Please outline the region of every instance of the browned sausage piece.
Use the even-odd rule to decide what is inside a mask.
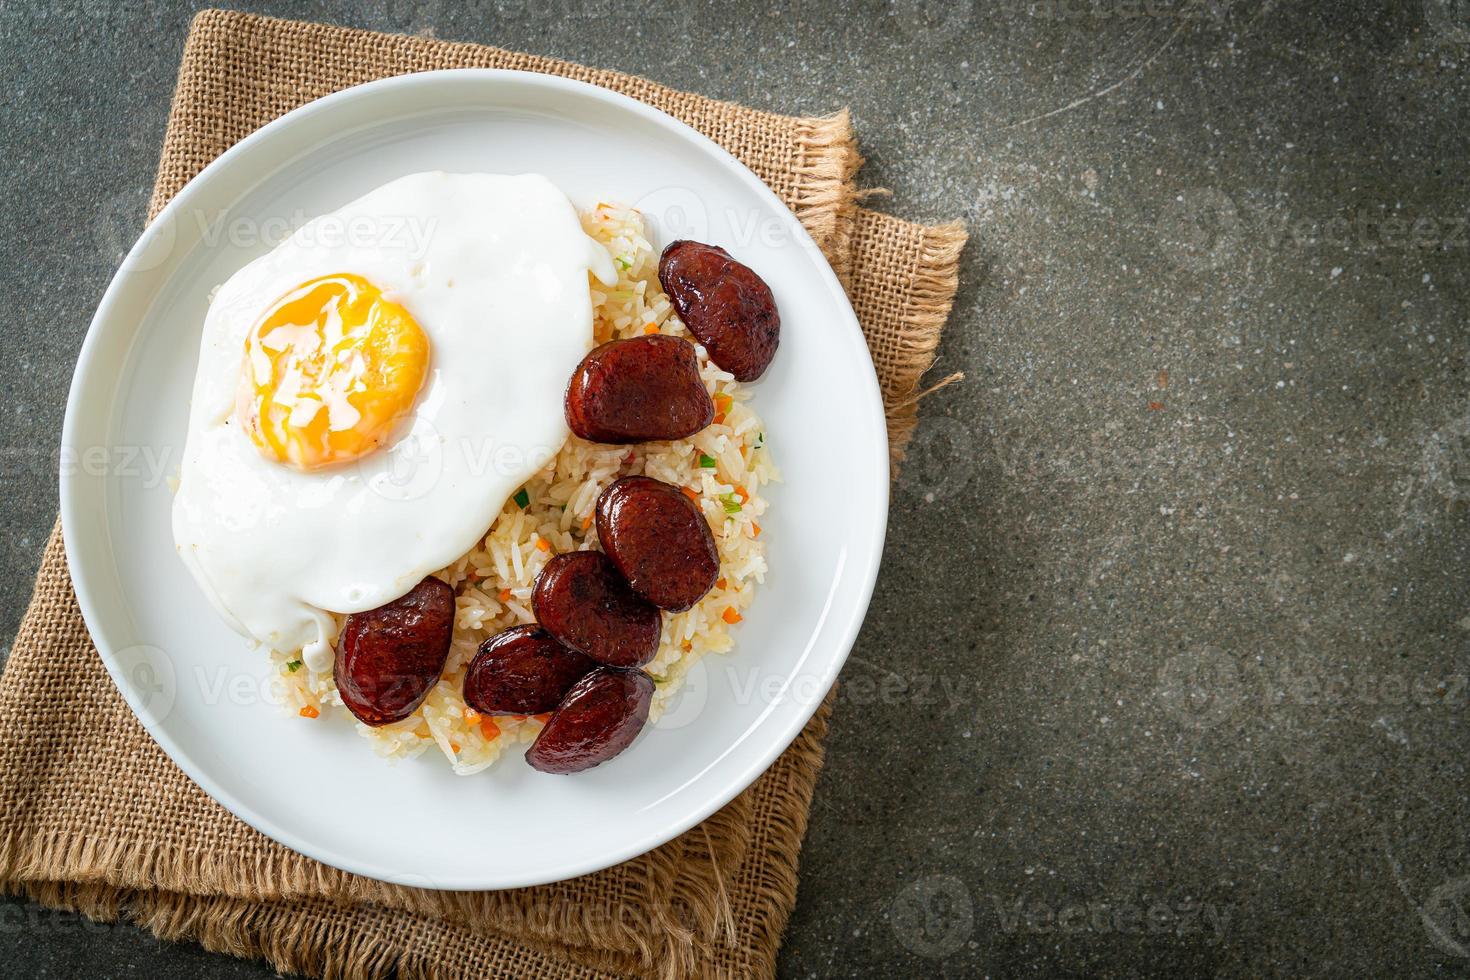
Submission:
[[[615,481],[600,495],[595,509],[597,533],[604,551],[636,592],[660,608],[679,612],[694,605],[714,586],[719,572],[719,558],[712,532],[698,506],[677,487],[649,477],[632,475]]]
[[[580,437],[595,442],[621,444],[686,438],[709,425],[714,416],[714,404],[701,379],[694,346],[682,337],[654,334],[606,343],[589,352],[573,374],[565,396],[565,416],[570,429]]]
[[[534,768],[546,773],[568,774],[587,770],[616,756],[631,744],[646,723],[654,690],[654,681],[640,669],[630,671],[603,667],[587,675],[568,693],[526,754],[526,760]]]
[[[372,610],[348,615],[339,640],[334,666],[335,682],[344,704],[360,721],[372,726],[391,724],[407,717],[421,704],[440,677],[445,665],[452,635],[455,607],[453,590],[445,582],[427,577],[404,596]]]
[[[780,319],[771,290],[761,277],[719,247],[681,239],[670,244],[662,254],[659,266],[659,280],[683,323],[704,346],[713,362],[742,382],[756,380],[764,373],[774,356],[779,342]]]
[[[464,680],[464,700],[469,707],[486,714],[538,714],[554,710],[573,685],[598,665],[586,656],[564,646],[540,626],[526,625],[507,629],[484,641],[467,668]]]
[[[532,597],[534,613],[541,626],[567,646],[609,666],[631,668],[647,664],[657,653],[661,629],[660,609],[634,592],[606,555],[591,550],[560,554],[549,561],[538,577]]]

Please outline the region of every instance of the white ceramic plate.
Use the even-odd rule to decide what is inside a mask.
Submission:
[[[860,626],[876,576],[885,529],[888,486],[886,430],[874,370],[853,312],[828,265],[788,210],[753,174],[705,137],[654,109],[593,86],[535,74],[470,69],[403,76],[344,91],[289,113],[231,148],[185,187],[133,248],[105,295],[82,348],[66,412],[61,490],[67,554],[82,611],[108,669],[143,724],[180,767],[217,801],[276,841],[328,864],[375,878],[436,888],[487,889],[544,883],[599,870],[649,850],[699,822],[752,782],[798,734],[837,675]],[[779,354],[754,395],[785,482],[770,489],[768,574],[728,656],[706,658],[669,714],[615,761],[573,778],[537,774],[513,752],[485,774],[457,778],[439,757],[388,765],[344,721],[306,721],[270,705],[266,658],[220,622],[175,555],[170,532],[170,483],[179,465],[201,326],[211,289],[299,224],[402,174],[430,170],[545,173],[581,207],[608,198],[638,204],[652,221],[655,246],[687,236],[724,246],[766,278],[777,299],[784,326]]]

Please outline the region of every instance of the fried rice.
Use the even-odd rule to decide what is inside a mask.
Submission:
[[[415,757],[433,748],[462,776],[489,768],[508,748],[532,742],[545,723],[545,716],[482,716],[466,706],[461,693],[465,669],[483,640],[508,627],[534,622],[530,596],[537,575],[551,557],[562,552],[599,548],[593,521],[594,504],[603,489],[619,477],[641,473],[683,488],[700,506],[714,533],[722,568],[715,588],[693,607],[681,613],[665,613],[659,650],[645,669],[657,682],[649,722],[655,722],[680,688],[689,669],[706,654],[727,654],[734,648],[733,626],[740,622],[767,570],[760,522],[768,507],[761,490],[780,476],[771,459],[763,424],[749,404],[750,392],[710,361],[703,347],[697,345],[701,376],[717,407],[714,423],[689,439],[624,446],[594,444],[572,435],[555,457],[511,498],[477,547],[436,574],[456,590],[456,622],[446,669],[422,705],[406,720],[377,728],[358,722],[342,704],[330,671],[313,672],[297,654],[273,653],[275,694],[286,709],[303,717],[350,721],[379,754],[392,760]],[[657,332],[692,339],[657,282],[658,254],[646,238],[641,214],[625,206],[601,204],[581,215],[584,229],[612,253],[620,277],[612,289],[590,279],[596,343]]]

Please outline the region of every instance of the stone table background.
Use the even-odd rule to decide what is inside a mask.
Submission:
[[[884,570],[837,709],[802,866],[801,896],[781,958],[781,976],[1252,974],[1462,976],[1470,971],[1470,857],[1466,722],[1470,660],[1470,424],[1466,316],[1470,290],[1470,7],[1461,0],[1410,0],[1389,4],[1252,0],[1024,0],[948,5],[912,0],[720,6],[676,0],[379,3],[250,4],[260,12],[505,45],[646,75],[671,85],[786,113],[852,108],[880,207],[923,221],[965,216],[973,227],[958,304],[935,369],[969,378],[923,404],[924,427],[895,491]],[[1,541],[8,574],[0,588],[0,637],[13,638],[57,503],[54,470],[66,390],[83,332],[111,272],[141,225],[192,3],[0,2],[0,213]],[[257,978],[270,970],[14,902],[0,905],[0,974]]]

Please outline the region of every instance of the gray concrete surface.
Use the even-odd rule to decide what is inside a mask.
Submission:
[[[896,488],[885,568],[837,710],[804,856],[800,899],[780,961],[781,976],[1470,975],[1470,856],[1466,721],[1470,659],[1470,393],[1465,322],[1470,292],[1470,7],[1458,0],[1377,3],[1121,0],[1006,0],[948,7],[909,0],[717,10],[665,2],[431,3],[267,3],[256,9],[289,16],[487,41],[645,74],[672,85],[780,111],[817,113],[851,105],[869,161],[863,180],[894,192],[876,205],[919,220],[967,216],[974,230],[958,305],[935,370],[966,370],[969,380],[924,403],[921,439]],[[3,237],[0,241],[0,442],[4,455],[0,635],[13,635],[57,500],[51,469],[71,367],[92,308],[143,213],[191,4],[176,1],[145,9],[82,0],[46,7],[0,4]],[[0,974],[261,977],[268,969],[14,903],[0,907]]]

